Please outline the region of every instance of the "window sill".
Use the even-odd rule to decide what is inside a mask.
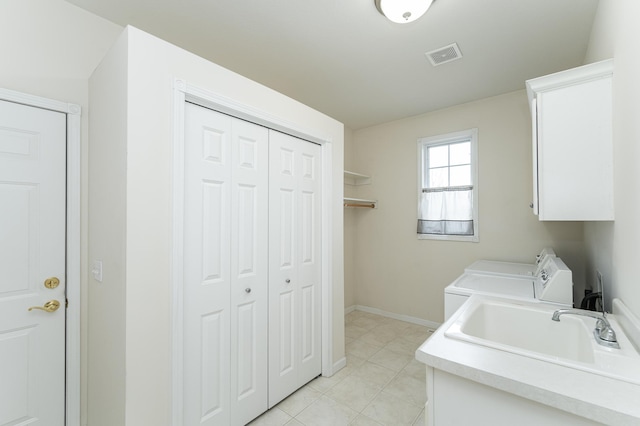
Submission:
[[[433,240],[450,241],[467,242],[471,242],[478,243],[479,239],[478,235],[470,236],[443,235],[429,234],[417,234],[417,238],[420,240]]]

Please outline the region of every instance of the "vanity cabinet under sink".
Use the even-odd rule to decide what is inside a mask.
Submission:
[[[469,425],[478,424],[501,425],[535,426],[542,425],[589,426],[603,424],[516,395],[452,374],[427,366],[427,392],[429,399],[425,407],[426,426],[453,425]]]

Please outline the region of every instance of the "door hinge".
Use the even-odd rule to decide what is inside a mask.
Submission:
[[[68,304],[69,304],[67,297],[65,300],[65,308],[68,308]]]

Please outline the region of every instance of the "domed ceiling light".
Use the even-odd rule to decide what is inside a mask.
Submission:
[[[375,0],[375,4],[379,12],[389,19],[391,21],[395,23],[409,23],[421,17],[429,8],[433,2],[433,0]]]

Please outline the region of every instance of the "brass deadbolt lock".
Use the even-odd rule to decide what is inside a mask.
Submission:
[[[58,286],[60,282],[58,278],[54,277],[50,278],[49,278],[44,281],[44,286],[49,289],[54,289]]]

